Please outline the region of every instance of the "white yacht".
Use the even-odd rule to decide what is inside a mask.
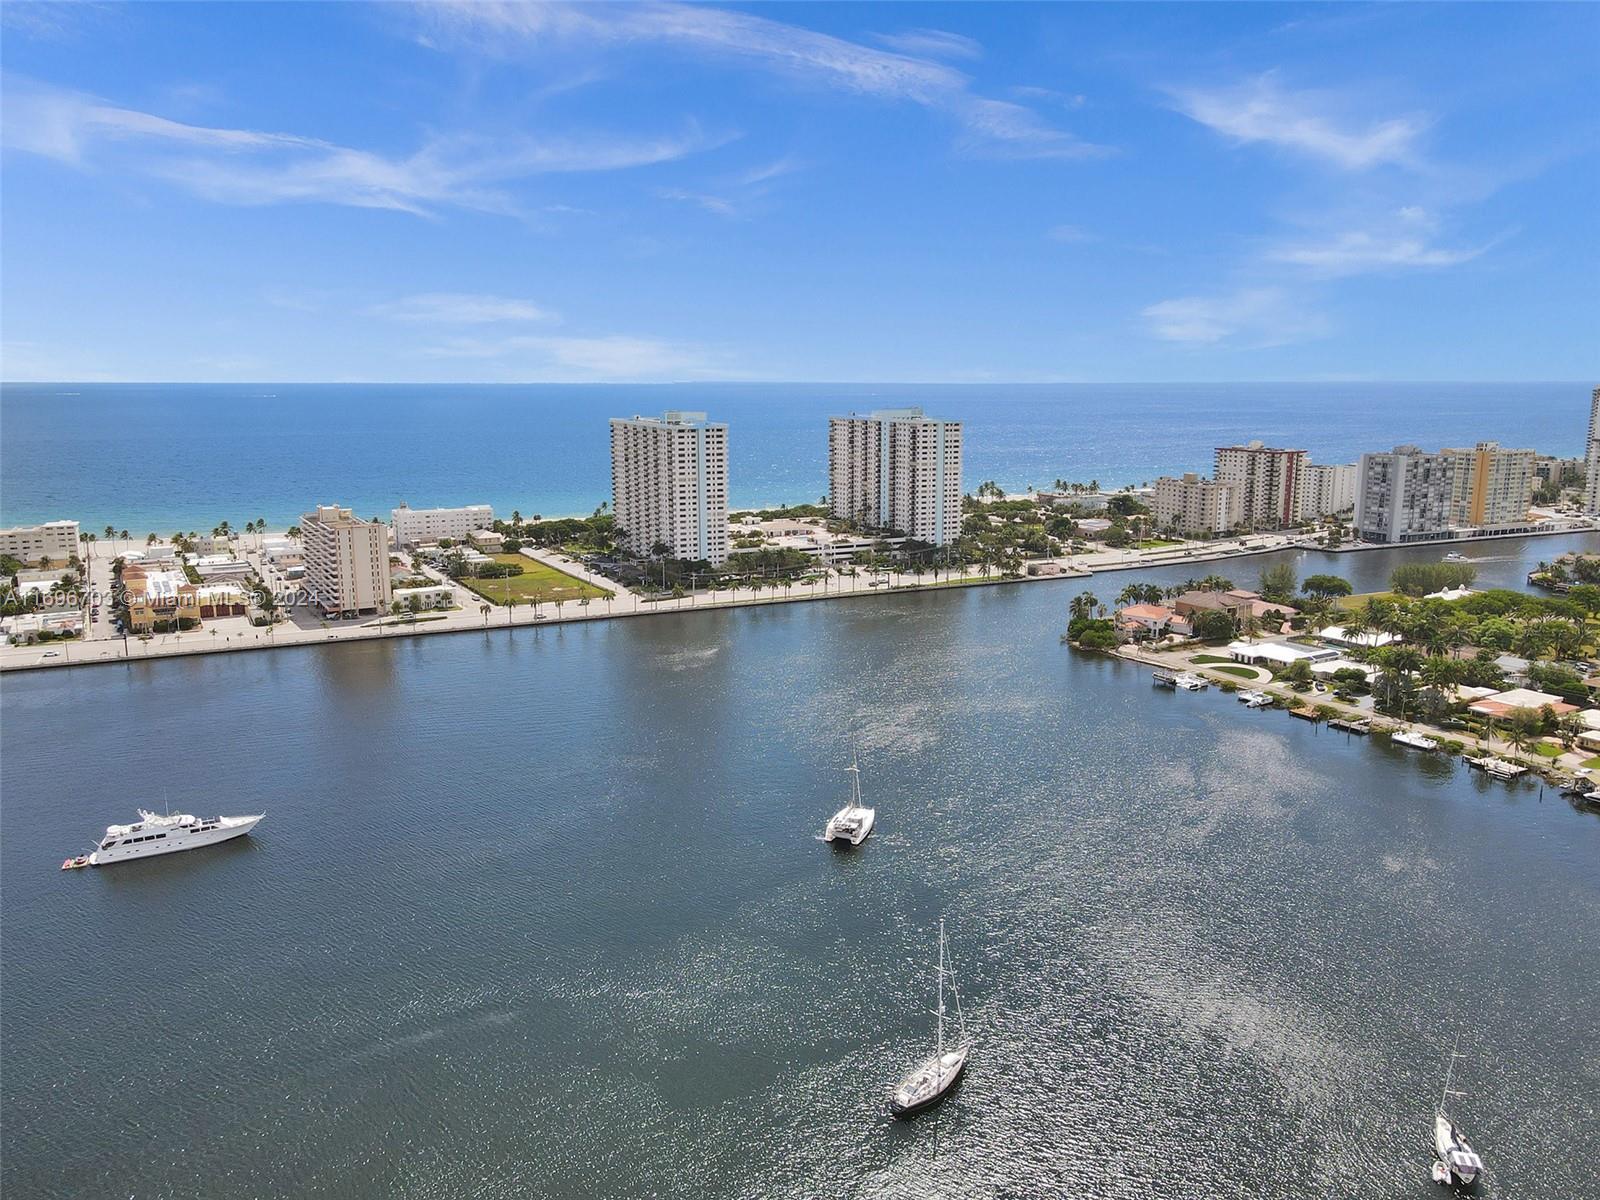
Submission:
[[[1254,690],[1243,690],[1237,695],[1238,700],[1251,708],[1259,708],[1271,705],[1274,701],[1269,694]]]
[[[266,814],[228,817],[198,818],[188,814],[161,814],[139,809],[140,821],[134,824],[109,826],[97,847],[88,857],[88,865],[103,866],[127,860],[199,848],[248,834]]]
[[[1209,685],[1208,680],[1202,676],[1192,672],[1184,672],[1177,675],[1174,680],[1174,685],[1179,689],[1191,691],[1205,690]]]
[[[937,1001],[936,1044],[934,1054],[917,1064],[896,1086],[889,1101],[890,1112],[897,1117],[910,1116],[940,1102],[957,1081],[965,1068],[971,1046],[965,1034],[958,993],[955,986],[953,970],[947,967],[944,920],[940,920],[939,955],[936,981]],[[958,1025],[957,1043],[952,1049],[946,1049],[943,1038],[945,1013],[944,986],[947,974],[950,978],[950,990],[955,1000]]]
[[[1483,1171],[1482,1161],[1459,1128],[1452,1122],[1445,1109],[1445,1101],[1448,1096],[1463,1094],[1451,1091],[1450,1084],[1456,1059],[1461,1057],[1453,1048],[1443,1092],[1436,1110],[1434,1124],[1434,1146],[1437,1159],[1432,1174],[1436,1182],[1458,1185],[1466,1190],[1474,1187]]]
[[[1393,743],[1425,751],[1433,751],[1439,749],[1439,743],[1433,739],[1411,730],[1406,730],[1391,734],[1391,739]]]
[[[859,769],[854,757],[851,766],[845,769],[851,774],[851,797],[849,803],[834,814],[826,823],[823,840],[829,842],[844,841],[853,846],[858,846],[870,835],[875,823],[875,809],[866,807],[862,802]]]
[[[1453,563],[1465,563],[1470,561],[1467,556],[1457,551],[1450,551],[1444,555],[1443,561]]]

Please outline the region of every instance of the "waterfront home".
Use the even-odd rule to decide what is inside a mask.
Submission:
[[[1342,656],[1313,662],[1311,669],[1314,676],[1323,679],[1329,678],[1341,670],[1360,670],[1370,683],[1379,672],[1372,666]]]
[[[1225,648],[1232,659],[1242,663],[1265,666],[1271,669],[1281,669],[1301,660],[1312,664],[1335,661],[1340,656],[1336,650],[1323,647],[1311,647],[1283,641],[1263,641],[1235,640]]]
[[[1475,701],[1468,706],[1468,711],[1473,714],[1501,719],[1519,709],[1539,710],[1547,706],[1558,715],[1578,712],[1578,706],[1564,702],[1556,695],[1524,688],[1514,688],[1492,694]]]
[[[1251,616],[1258,620],[1275,619],[1280,620],[1297,615],[1297,609],[1289,605],[1263,599],[1260,593],[1241,589],[1227,591],[1185,591],[1172,602],[1177,614],[1190,616],[1207,611],[1223,611],[1238,624]]]
[[[1136,604],[1123,607],[1116,612],[1115,621],[1118,632],[1133,638],[1158,638],[1173,632],[1188,636],[1194,632],[1191,623],[1169,606],[1157,604]]]

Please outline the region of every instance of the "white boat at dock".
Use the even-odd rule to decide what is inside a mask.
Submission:
[[[62,870],[82,866],[103,866],[132,859],[168,854],[212,845],[248,834],[266,814],[227,817],[199,818],[189,814],[159,814],[141,809],[139,823],[124,825],[109,825],[94,852],[62,863]]]
[[[1391,741],[1396,744],[1424,751],[1436,751],[1439,747],[1439,743],[1433,739],[1411,730],[1405,730],[1391,733]]]
[[[1497,779],[1507,780],[1515,778],[1525,773],[1528,768],[1519,764],[1491,756],[1483,757],[1468,757],[1466,761],[1470,767],[1484,772]]]
[[[849,803],[834,814],[826,823],[823,838],[827,842],[845,842],[852,846],[859,846],[871,833],[875,824],[875,809],[864,806],[861,793],[859,767],[853,757],[851,766],[845,769],[851,776],[851,794]]]
[[[955,985],[953,969],[947,966],[944,920],[940,920],[939,953],[936,981],[937,1015],[935,1052],[904,1076],[893,1091],[889,1103],[890,1112],[897,1117],[907,1117],[937,1104],[957,1082],[964,1070],[972,1046],[965,1034],[958,992]],[[945,1015],[944,989],[947,976],[950,982],[950,991],[955,1000],[958,1026],[957,1045],[947,1050],[943,1039]]]
[[[1264,692],[1253,690],[1242,690],[1237,695],[1237,699],[1248,707],[1253,709],[1270,706],[1274,702],[1273,697]]]
[[[1184,672],[1175,676],[1173,683],[1175,687],[1184,690],[1193,691],[1206,690],[1209,686],[1209,681],[1199,674]]]
[[[1152,672],[1152,680],[1155,685],[1167,687],[1176,687],[1178,675],[1174,670],[1162,668]]]

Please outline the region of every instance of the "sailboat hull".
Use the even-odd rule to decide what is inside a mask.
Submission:
[[[921,1063],[904,1079],[890,1098],[889,1107],[891,1114],[898,1118],[911,1117],[940,1103],[956,1088],[963,1077],[968,1055],[968,1047],[964,1046],[957,1050],[933,1056]]]

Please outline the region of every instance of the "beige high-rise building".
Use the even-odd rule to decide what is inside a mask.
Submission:
[[[1323,464],[1305,463],[1302,484],[1301,513],[1302,519],[1315,519],[1350,511],[1354,505],[1359,469],[1357,464]]]
[[[1593,389],[1585,458],[1585,512],[1591,515],[1600,515],[1600,386]]]
[[[915,407],[830,418],[829,431],[830,510],[837,519],[853,521],[868,529],[889,529],[938,547],[958,539],[961,530],[962,426],[960,422],[929,417]]]
[[[387,611],[392,599],[386,525],[356,518],[350,509],[329,504],[301,517],[300,524],[305,569],[304,582],[314,601],[328,616]]]
[[[57,562],[64,562],[73,555],[80,552],[78,521],[60,520],[29,526],[21,526],[0,530],[0,553],[17,559],[27,566],[35,566],[40,559],[47,558]]]
[[[1208,479],[1191,472],[1179,477],[1166,476],[1156,479],[1152,510],[1157,530],[1173,530],[1188,536],[1214,536],[1230,532],[1244,521],[1242,488],[1232,482]]]
[[[1235,484],[1239,488],[1244,523],[1252,528],[1275,529],[1298,525],[1302,518],[1303,482],[1308,459],[1307,451],[1266,447],[1260,440],[1245,444],[1215,448],[1214,473],[1215,481]]]
[[[1533,482],[1534,451],[1503,448],[1492,442],[1483,442],[1471,449],[1449,448],[1428,454],[1409,444],[1384,453],[1361,456],[1355,515],[1357,535],[1367,541],[1396,543],[1433,540],[1471,532],[1513,532],[1528,525]]]
[[[728,449],[726,424],[709,422],[705,412],[668,411],[661,417],[613,418],[610,422],[614,514],[626,548],[638,557],[650,556],[663,546],[667,558],[723,564],[728,558]]]
[[[1535,450],[1502,448],[1496,442],[1479,442],[1473,449],[1445,449],[1440,453],[1458,456],[1469,465],[1456,476],[1453,519],[1458,526],[1485,527],[1522,523],[1527,520],[1534,484]]]

